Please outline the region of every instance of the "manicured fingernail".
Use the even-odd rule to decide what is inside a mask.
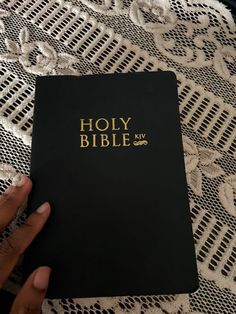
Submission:
[[[33,282],[34,289],[35,288],[41,290],[46,290],[48,286],[50,274],[51,273],[51,269],[50,268],[46,266],[42,266],[37,269]]]
[[[25,183],[27,179],[28,178],[24,175],[20,174],[17,174],[13,177],[12,181],[12,185],[18,187],[22,187]]]
[[[43,203],[40,207],[37,208],[36,212],[40,214],[44,213],[45,212],[49,209],[50,206],[48,202]]]

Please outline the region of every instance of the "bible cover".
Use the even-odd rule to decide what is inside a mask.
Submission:
[[[53,268],[47,298],[86,297],[188,293],[196,290],[198,286],[197,272],[185,173],[177,95],[177,83],[175,75],[171,72],[146,72],[138,73],[76,76],[49,76],[37,78],[32,145],[31,174],[33,188],[27,211],[31,212],[44,201],[49,201],[52,208],[52,214],[44,229],[29,248],[25,257],[25,278],[38,266],[47,265]]]

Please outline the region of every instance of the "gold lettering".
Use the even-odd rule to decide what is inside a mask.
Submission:
[[[89,119],[89,122],[84,122],[85,119],[80,119],[81,125],[81,127],[80,131],[85,131],[84,125],[85,127],[85,125],[89,126],[89,131],[93,131],[92,126],[92,119]]]
[[[95,128],[96,126],[97,130],[102,131],[106,131],[108,129],[109,125],[108,119],[107,121],[105,118],[101,118],[97,120],[95,124]],[[106,127],[102,129],[102,128],[98,126],[99,122],[102,122],[100,121],[104,121],[106,126],[104,126]]]
[[[81,144],[80,147],[85,148],[83,147],[88,147],[89,145],[88,136],[83,134],[84,135],[80,135]],[[84,144],[85,142],[86,144],[87,145]]]
[[[128,124],[131,119],[131,117],[130,117],[126,120],[126,122],[124,118],[120,118],[121,122],[122,121],[124,125],[124,130],[128,130]]]
[[[87,118],[85,119],[80,119],[80,132],[91,132],[93,133],[80,134],[80,148],[93,147],[110,147],[108,146],[117,147],[126,147],[131,146],[130,137],[130,133],[118,133],[117,131],[123,132],[129,129],[129,123],[132,117],[121,117],[117,118],[113,117],[107,118],[109,119],[104,118],[92,119]],[[147,134],[133,134],[136,140],[144,140]],[[107,134],[106,130],[109,130],[109,134]],[[96,134],[96,129],[98,131]]]
[[[116,118],[111,118],[112,122],[112,130],[120,130],[120,127],[116,128]]]
[[[92,134],[93,140],[92,148],[93,147],[97,147],[96,142],[96,134]]]
[[[123,138],[123,146],[130,146],[129,139],[129,133],[124,133],[122,134]]]
[[[101,147],[105,147],[109,146],[109,144],[108,135],[104,134],[99,135],[101,136]]]
[[[135,134],[135,139],[139,139],[140,140],[145,138],[146,134]]]
[[[113,133],[112,136],[112,146],[114,147],[118,147],[122,144],[117,144],[116,141],[116,134]]]

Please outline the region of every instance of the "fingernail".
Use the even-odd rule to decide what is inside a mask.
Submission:
[[[37,208],[36,212],[40,214],[44,213],[45,212],[49,209],[50,206],[48,202],[43,203],[40,207]]]
[[[37,269],[33,282],[34,289],[35,288],[41,290],[46,290],[48,286],[50,274],[51,273],[51,269],[50,268],[46,266],[42,266]]]
[[[25,183],[27,179],[27,177],[25,175],[21,174],[20,175],[19,173],[15,175],[12,180],[12,185],[18,187],[22,187]]]

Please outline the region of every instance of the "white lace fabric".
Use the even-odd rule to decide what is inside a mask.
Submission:
[[[231,15],[224,5],[215,0],[84,0],[77,1],[49,0],[0,0],[0,190],[3,192],[17,172],[29,174],[30,150],[33,115],[35,79],[37,75],[81,75],[103,73],[138,71],[171,70],[176,73],[178,80],[179,104],[184,147],[186,171],[200,283],[200,290],[190,295],[150,296],[80,299],[45,300],[42,313],[125,314],[132,313],[149,314],[153,313],[176,314],[180,313],[191,314],[232,314],[236,312],[236,137],[236,28]],[[17,289],[18,270],[8,283],[9,290]],[[4,237],[21,222],[21,217],[5,231]]]

